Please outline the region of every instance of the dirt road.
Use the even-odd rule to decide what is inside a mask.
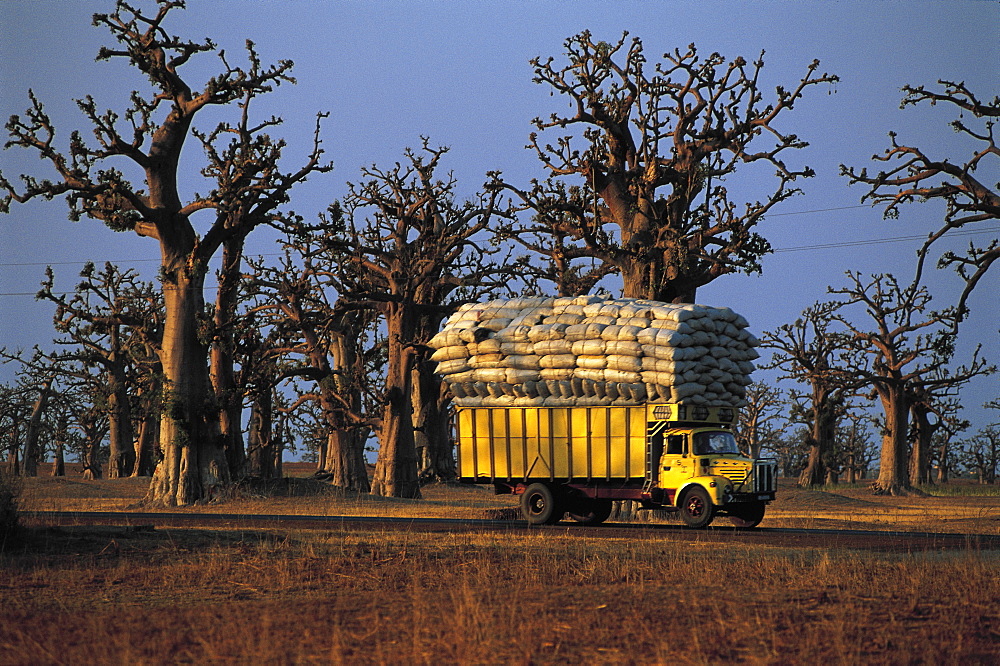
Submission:
[[[849,549],[888,552],[902,552],[940,550],[1000,550],[1000,536],[918,532],[826,529],[761,528],[742,531],[722,524],[703,530],[691,530],[677,525],[609,523],[598,527],[586,527],[568,522],[553,526],[531,526],[520,520],[505,521],[464,519],[289,515],[254,515],[242,514],[30,511],[23,514],[28,524],[56,526],[111,526],[133,531],[166,528],[220,528],[225,529],[342,531],[379,529],[406,532],[476,532],[495,531],[515,533],[546,531],[556,534],[585,534],[589,537],[626,538],[642,539],[649,537],[696,543],[722,542],[775,547]]]

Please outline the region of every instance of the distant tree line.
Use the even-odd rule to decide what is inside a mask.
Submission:
[[[56,305],[54,344],[29,351],[3,350],[4,359],[19,364],[18,382],[0,388],[0,426],[10,470],[31,476],[44,455],[55,454],[54,474],[72,452],[90,477],[152,476],[148,501],[179,506],[213,498],[238,478],[280,476],[284,451],[307,449],[316,461],[317,475],[346,490],[419,498],[421,484],[455,478],[449,431],[450,396],[434,371],[427,342],[462,303],[526,292],[591,293],[610,275],[620,276],[624,296],[693,303],[699,288],[727,274],[758,272],[770,246],[756,226],[814,173],[791,159],[807,142],[781,129],[780,122],[810,89],[838,81],[813,61],[793,86],[762,87],[763,61],[700,54],[693,45],[649,63],[638,38],[603,43],[585,31],[566,40],[564,59],[534,59],[535,82],[571,101],[571,112],[537,119],[530,140],[544,175],[524,185],[489,170],[479,191],[459,200],[456,177],[443,166],[448,150],[425,138],[391,167],[371,165],[317,219],[307,220],[290,209],[296,185],[332,171],[321,138],[325,113],[317,113],[312,143],[299,163],[288,169],[285,141],[273,135],[283,119],[255,117],[259,98],[293,81],[290,60],[264,65],[249,40],[243,66],[219,50],[220,71],[198,87],[182,73],[187,62],[218,49],[212,41],[187,41],[168,32],[169,19],[184,3],[159,0],[150,12],[119,0],[112,13],[93,16],[116,40],[97,59],[124,59],[147,78],[152,89],[131,93],[127,109],[102,111],[91,96],[76,102],[95,135],[89,143],[78,130],[62,149],[42,102],[29,90],[30,108],[7,122],[7,143],[43,158],[51,176],[22,175],[17,186],[0,174],[0,212],[33,199],[64,198],[74,221],[86,216],[154,240],[161,251],[158,285],[111,264],[85,267],[72,294],[57,293],[50,268],[37,296]],[[850,182],[871,186],[866,198],[885,203],[887,216],[912,199],[945,198],[949,205],[944,227],[923,246],[913,283],[903,285],[892,275],[848,275],[848,286],[763,339],[777,369],[806,389],[785,394],[764,385],[754,386],[740,432],[749,451],[777,454],[786,473],[800,472],[803,485],[864,478],[879,450],[879,492],[901,492],[964,466],[988,481],[996,478],[996,456],[971,454],[997,445],[994,425],[960,445],[951,441],[964,427],[955,397],[962,384],[993,369],[977,354],[953,369],[954,346],[970,294],[997,256],[996,243],[941,257],[941,264],[956,267],[967,285],[958,304],[933,312],[920,274],[937,238],[968,223],[1000,217],[996,194],[971,176],[974,166],[996,156],[990,119],[985,130],[958,123],[955,127],[992,147],[959,166],[895,143],[881,159],[893,167],[875,176],[842,167]],[[984,104],[962,86],[942,81],[943,93],[909,88],[904,103],[951,102],[977,118],[995,118],[998,104]],[[180,190],[182,148],[201,147],[207,192],[185,200]],[[245,239],[258,227],[274,228],[282,238],[279,258],[246,256]],[[760,185],[753,201],[734,201],[724,185],[739,174]],[[885,413],[877,427],[867,423],[858,406],[877,396]],[[230,115],[210,129],[196,124],[206,107],[223,107]],[[219,260],[215,302],[204,299],[210,261]],[[116,165],[124,161],[139,168],[133,182]],[[373,475],[365,456],[376,442]],[[882,431],[881,447],[873,443],[873,426]]]

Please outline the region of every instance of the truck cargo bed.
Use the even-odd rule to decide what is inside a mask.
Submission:
[[[458,466],[460,479],[469,482],[488,483],[496,481],[514,482],[536,480],[579,482],[602,481],[641,481],[647,476],[647,408],[643,406],[593,406],[589,407],[464,407],[458,408],[456,416]]]

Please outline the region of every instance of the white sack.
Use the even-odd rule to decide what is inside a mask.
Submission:
[[[481,368],[471,370],[473,381],[489,383],[501,382],[506,381],[506,368]]]
[[[539,363],[540,357],[533,354],[521,354],[517,355],[508,355],[501,361],[500,366],[509,368],[537,370],[541,367]]]
[[[627,383],[639,383],[643,381],[640,372],[630,372],[618,370],[608,369],[604,371],[605,380],[610,382]]]
[[[585,354],[576,356],[576,365],[578,368],[589,369],[604,369],[608,363],[608,357],[604,355],[587,355]]]
[[[574,341],[572,347],[572,354],[579,356],[596,356],[605,354],[606,342],[600,339],[584,339]]]
[[[457,345],[442,347],[438,349],[430,356],[430,361],[439,362],[466,358],[470,355],[467,346],[463,345]]]
[[[605,357],[607,368],[612,370],[635,373],[641,371],[642,367],[642,363],[639,357],[632,355],[627,355],[609,354]]]
[[[534,343],[533,352],[539,356],[550,355],[572,354],[572,343],[562,338],[557,340],[543,340]]]
[[[596,369],[582,368],[578,367],[573,372],[574,379],[585,379],[593,381],[605,381],[605,370],[601,369]]]
[[[662,347],[655,345],[641,345],[643,356],[672,361],[685,359],[687,356],[687,349],[683,348],[669,347]]]
[[[500,352],[505,355],[511,356],[524,355],[530,355],[534,353],[534,343],[523,341],[519,341],[517,342],[501,342],[500,347]]]
[[[605,353],[609,355],[621,355],[641,357],[643,354],[642,346],[636,341],[615,340],[611,341],[606,341],[605,348]]]
[[[573,325],[578,324],[585,320],[582,314],[563,313],[561,314],[554,314],[542,320],[543,325],[561,324],[566,325]]]
[[[543,324],[532,326],[527,333],[528,340],[535,343],[540,341],[559,340],[563,339],[564,330],[568,327],[568,324],[556,323],[558,324]]]
[[[448,375],[467,371],[471,369],[466,358],[458,359],[443,361],[438,364],[436,370],[437,374]]]
[[[543,369],[563,369],[576,367],[576,356],[572,354],[552,354],[539,357],[539,367]]]
[[[480,368],[495,368],[499,367],[504,356],[498,353],[496,354],[481,354],[469,357],[467,360],[468,365],[473,369]]]

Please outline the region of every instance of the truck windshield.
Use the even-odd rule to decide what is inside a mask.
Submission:
[[[740,451],[731,432],[719,431],[717,432],[702,432],[694,434],[694,455],[740,454]]]

